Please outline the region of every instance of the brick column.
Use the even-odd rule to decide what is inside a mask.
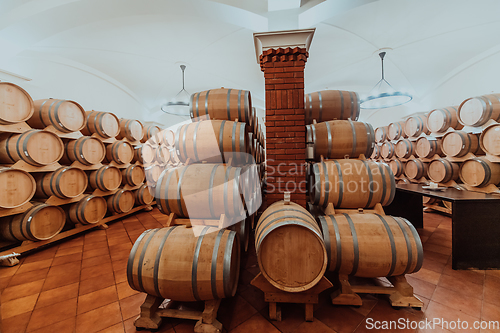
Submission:
[[[275,202],[283,199],[283,193],[287,191],[291,192],[291,200],[305,207],[306,203],[306,177],[305,156],[306,144],[305,137],[306,133],[305,124],[304,97],[304,70],[308,55],[307,49],[299,47],[271,48],[262,52],[260,56],[260,65],[265,77],[266,103],[266,142],[267,164],[267,190],[265,194],[265,202],[267,206]]]

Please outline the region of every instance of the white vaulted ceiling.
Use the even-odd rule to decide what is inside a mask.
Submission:
[[[123,117],[133,117],[148,121],[155,120],[169,125],[186,118],[165,115],[160,110],[160,105],[175,96],[181,87],[180,63],[186,63],[186,89],[191,93],[217,87],[227,87],[251,90],[254,102],[259,108],[264,106],[264,78],[256,61],[252,33],[270,30],[316,27],[305,74],[306,92],[324,89],[344,89],[366,94],[380,78],[380,61],[377,54],[379,49],[389,48],[386,60],[386,78],[392,85],[412,92],[416,98],[410,103],[398,108],[362,112],[362,119],[372,122],[376,126],[412,113],[459,103],[466,97],[500,91],[500,42],[500,0],[301,0],[299,8],[268,11],[270,3],[273,10],[279,2],[269,3],[263,0],[0,0],[0,69],[33,79],[26,81],[0,72],[0,79],[14,82],[24,87],[35,99],[52,97],[76,100],[87,109],[112,111]]]

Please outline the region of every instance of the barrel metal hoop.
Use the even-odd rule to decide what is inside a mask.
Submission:
[[[242,163],[244,163],[248,162],[248,157],[247,150],[245,144],[245,143],[246,124],[242,122],[241,122],[240,125],[240,133],[239,146],[240,156],[242,156],[242,158],[240,159]]]
[[[200,115],[199,112],[199,99],[201,92],[198,92],[196,95],[196,102],[195,106],[196,112],[196,118],[198,122],[199,120]],[[193,100],[194,99],[194,95],[192,95]],[[190,105],[191,109],[192,109],[192,104]],[[194,116],[194,111],[192,111],[192,112]]]
[[[214,247],[212,255],[211,268],[211,283],[212,295],[214,299],[219,299],[218,293],[217,290],[217,261],[218,253],[222,236],[224,234],[225,230],[226,229],[221,229],[218,233],[215,240]]]
[[[414,269],[411,273],[416,272],[420,270],[422,266],[424,258],[423,248],[421,240],[419,235],[417,231],[413,225],[406,219],[404,218],[399,218],[402,220],[407,224],[414,238],[417,250],[417,263]]]
[[[383,204],[385,200],[387,192],[386,179],[386,175],[384,171],[384,167],[381,164],[377,163],[377,166],[380,172],[382,181],[382,190],[381,203]],[[398,167],[399,169],[399,164]]]
[[[236,151],[236,136],[237,122],[233,122],[232,133],[231,137],[232,151],[231,156],[233,156],[233,160],[236,155],[235,153]]]
[[[483,160],[479,158],[472,159],[478,162],[483,168],[485,173],[485,177],[483,181],[478,185],[480,187],[485,185],[488,184],[491,178],[491,170],[488,164]]]
[[[201,246],[204,236],[211,227],[209,226],[205,226],[198,237],[193,257],[192,270],[192,278],[191,276],[192,284],[192,289],[194,298],[198,301],[201,301],[198,291],[197,286],[197,272],[199,256]]]
[[[241,98],[242,90],[239,90],[238,93],[238,119],[241,123],[241,121],[245,121],[245,119],[242,119],[241,112]]]
[[[221,155],[222,163],[225,163],[224,149],[223,144],[224,137],[223,134],[224,130],[224,126],[226,122],[226,120],[222,120],[220,128],[219,137],[219,150]]]
[[[312,131],[313,146],[313,151],[314,149],[313,154],[315,158],[316,156],[316,133],[315,124],[311,124],[310,127]]]
[[[90,161],[87,160],[84,155],[83,151],[83,147],[85,142],[91,138],[89,137],[83,137],[77,140],[76,141],[74,147],[76,146],[77,150],[77,152],[75,155],[76,160],[80,162],[85,165],[91,165]]]
[[[348,118],[355,121],[358,119],[356,118],[354,111],[354,103],[353,92],[349,91],[348,94],[349,94],[350,102],[350,114],[352,116]],[[356,119],[351,119],[354,118]]]
[[[230,276],[231,270],[230,272],[231,266],[230,268],[231,260],[231,252],[235,240],[236,232],[230,230],[228,235],[227,242],[225,247],[223,267],[223,276],[224,296],[229,297],[233,296],[232,293],[231,286],[229,285],[230,281]],[[239,253],[239,246],[237,250]]]
[[[228,89],[227,96],[226,111],[227,109],[227,120],[231,120],[230,107],[230,97],[232,89]]]
[[[344,119],[344,113],[345,109],[344,100],[343,91],[339,90],[338,91],[340,96],[341,106],[341,110],[340,119]]]
[[[319,107],[319,118],[318,122],[322,122],[323,114],[323,104],[321,92],[318,91]]]
[[[352,130],[352,151],[351,156],[353,157],[357,157],[356,155],[357,141],[356,132],[354,124],[350,119],[348,120]]]
[[[26,136],[26,139],[23,144],[23,150],[22,148],[25,158],[26,158],[33,163],[33,165],[39,166],[41,164],[37,162],[28,154],[28,149],[27,147],[29,139],[29,137],[30,137],[36,133],[41,132],[37,130],[38,131],[33,131],[25,132]],[[19,149],[18,152],[19,154]]]
[[[243,108],[245,116],[245,123],[246,121],[249,125],[251,116],[250,118],[251,113],[250,102],[250,95],[249,91],[244,91],[244,106]]]
[[[5,142],[6,148],[6,152],[9,158],[12,162],[16,162],[16,161],[12,156],[10,152],[9,146],[9,142],[11,139],[13,135],[9,135],[6,140],[6,144]],[[16,150],[17,148],[17,142],[16,144]]]
[[[241,169],[240,167],[236,168],[235,167],[235,172],[233,182],[233,206],[234,216],[239,216],[240,211],[236,211],[236,206],[241,202],[239,194],[240,194],[239,183],[240,179]]]
[[[328,143],[327,158],[329,158],[331,157],[332,143],[332,134],[329,122],[327,121],[326,120],[325,125],[327,129],[327,137]]]
[[[52,119],[52,106],[53,108],[54,104],[58,102],[58,100],[52,100],[52,102],[49,106],[48,111],[49,120],[52,125],[56,122]],[[48,125],[43,124],[46,126]],[[41,117],[42,119],[42,116]]]
[[[324,200],[323,207],[327,207],[328,206],[329,194],[331,190],[330,185],[328,174],[328,169],[327,171],[326,163],[323,161],[321,161],[322,167],[324,172],[325,182],[325,196]]]
[[[229,214],[228,205],[228,184],[230,172],[232,167],[231,166],[227,166],[224,177],[224,182],[223,199],[224,209],[226,217],[230,217],[231,215]]]
[[[214,184],[213,184],[216,171],[220,164],[215,164],[211,172],[210,180],[209,185],[208,201],[210,213],[212,218],[217,218],[217,217],[214,212],[213,207],[213,190]]]
[[[353,267],[351,272],[350,275],[355,275],[358,269],[359,263],[359,248],[358,239],[354,223],[349,215],[345,213],[342,213],[345,217],[349,225],[350,230],[351,232],[353,243],[353,250],[354,254]]]
[[[184,176],[185,172],[186,172],[190,165],[188,165],[184,167],[178,180],[177,193],[177,203],[179,210],[181,216],[185,216],[182,206],[182,180]]]
[[[312,123],[313,119],[312,112],[312,95],[310,94],[308,94],[309,104],[308,122],[309,123],[313,124]]]
[[[372,155],[373,151],[375,148],[375,137],[374,130],[371,124],[367,123],[364,123],[367,132],[367,136],[368,144],[365,156],[368,158],[369,157]]]
[[[172,175],[175,171],[175,169],[165,169],[159,176],[155,190],[155,197],[158,209],[163,213],[165,214],[169,214],[171,213],[170,208],[168,202],[168,190],[170,179]],[[165,188],[162,193],[166,193],[164,199],[161,194],[162,192],[161,187],[162,189],[162,184],[165,184]],[[167,173],[169,174],[165,183],[163,183],[163,179],[164,177]],[[165,210],[163,207],[164,203],[165,205]]]
[[[86,218],[84,213],[87,205],[88,205],[89,201],[95,197],[91,195],[90,195],[85,198],[79,201],[75,210],[76,211],[76,215],[78,220],[85,223],[90,224],[90,223]]]
[[[153,229],[149,236],[146,240],[144,244],[139,258],[138,267],[137,278],[138,276],[138,286],[141,291],[144,291],[143,283],[142,278],[142,267],[144,263],[144,260],[147,249],[150,242],[153,237],[157,232],[161,230],[160,228],[156,229]],[[132,258],[132,253],[131,256]]]
[[[305,218],[295,215],[284,215],[284,216],[273,219],[260,229],[258,235],[256,232],[255,239],[257,243],[256,246],[257,251],[259,248],[263,238],[270,232],[268,231],[274,228],[272,226],[270,229],[266,230],[271,224],[279,220],[290,218],[290,219],[294,219],[301,220],[307,223],[309,229],[313,230],[322,240],[323,238],[320,234],[319,230],[315,230],[312,224],[310,223],[311,221]],[[288,225],[292,221],[286,221]]]
[[[413,254],[410,240],[406,229],[401,221],[398,217],[393,217],[393,218],[399,226],[404,236],[407,247],[408,259],[406,267],[403,273],[403,274],[407,274],[410,270],[413,259]]]
[[[65,132],[69,130],[64,126],[60,120],[58,113],[59,108],[63,102],[68,102],[70,101],[62,100],[56,104],[53,110],[54,118],[56,122],[60,127],[60,131],[61,130]],[[49,110],[49,114],[50,116],[50,112]]]
[[[70,167],[65,167],[63,168],[58,170],[54,172],[51,178],[51,181],[50,186],[52,191],[54,192],[54,190],[52,190],[52,180],[55,174],[60,170],[60,173],[57,175],[55,187],[55,192],[61,196],[61,197],[65,197],[64,193],[63,193],[59,184],[64,173],[65,172],[71,169]]]
[[[389,272],[386,276],[392,276],[396,267],[397,259],[397,255],[395,241],[394,236],[390,227],[386,220],[381,215],[377,214],[375,214],[381,221],[383,224],[386,230],[387,234],[388,235],[391,247],[391,252],[392,260]]]
[[[210,91],[211,90],[207,90],[207,92],[205,96],[205,116],[208,121],[210,118],[208,110],[208,98]]]
[[[199,126],[201,122],[197,122],[194,129],[193,142],[193,147],[195,159],[197,161],[199,161],[199,159],[197,151],[197,131]]]
[[[146,235],[154,230],[155,229],[148,229],[150,230],[145,230],[138,238],[134,244],[132,249],[131,250],[127,263],[127,278],[129,285],[132,289],[137,290],[137,288],[133,283],[133,264],[136,254],[137,251],[143,239]],[[140,265],[138,265],[138,266],[138,271],[142,270]]]
[[[329,229],[325,216],[318,216],[319,222],[321,226],[323,237],[324,242],[327,254],[328,262],[327,266],[327,270],[329,269],[331,258],[331,243],[330,238]],[[337,232],[337,230],[334,231]]]
[[[364,165],[367,171],[368,179],[369,177],[369,182],[368,187],[369,195],[365,208],[369,208],[372,200],[373,198],[373,177],[370,166],[365,160],[361,160],[361,161]]]
[[[334,215],[330,215],[327,217],[329,217],[332,223],[335,234],[336,244],[336,249],[337,255],[336,262],[336,266],[334,270],[335,272],[339,272],[341,268],[342,262],[342,253],[341,238],[339,229],[338,224]]]
[[[181,127],[177,128],[175,135],[175,141],[174,143],[176,151],[178,156],[181,156],[180,151],[180,134],[182,127],[187,126],[185,125],[181,126]]]
[[[256,235],[255,239],[257,239],[258,231],[259,230],[261,225],[263,224],[265,220],[277,213],[285,211],[286,212],[298,212],[306,215],[311,218],[313,218],[310,214],[309,212],[303,210],[283,208],[273,212],[268,215],[263,219],[258,221],[255,231],[255,235]],[[269,224],[265,226],[267,227]]]
[[[337,160],[333,160],[336,166],[339,179],[338,184],[339,182],[338,198],[336,207],[341,207],[341,204],[343,199],[344,185],[343,181],[342,172],[340,164]],[[326,170],[325,173],[327,172]]]
[[[160,244],[159,248],[156,254],[154,266],[153,279],[155,292],[158,297],[162,297],[159,287],[159,272],[160,260],[162,256],[164,246],[169,236],[177,226],[171,226],[173,227],[169,227],[161,241]]]

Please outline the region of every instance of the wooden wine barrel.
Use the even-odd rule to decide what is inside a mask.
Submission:
[[[427,162],[422,162],[421,160],[417,159],[410,159],[406,164],[405,171],[405,175],[410,179],[412,179],[417,180],[427,176],[428,164]]]
[[[310,180],[309,191],[310,198],[314,205],[318,205],[326,208],[330,202],[336,208],[371,208],[380,202],[383,206],[391,204],[395,194],[395,183],[394,176],[388,165],[369,161],[349,159],[342,160],[331,160],[313,164],[312,173]]]
[[[176,152],[175,148],[171,148],[169,151],[170,155],[170,161],[169,159],[170,164],[172,164],[176,165],[180,163],[180,160],[178,154]]]
[[[319,220],[323,233],[329,261],[328,270],[352,276],[365,277],[376,277],[395,276],[418,272],[423,265],[423,247],[419,236],[413,225],[404,218],[374,214],[345,214],[319,216]]]
[[[442,150],[447,156],[456,157],[462,157],[470,153],[478,155],[483,155],[484,153],[481,149],[479,142],[479,134],[467,133],[463,131],[455,131],[445,134],[442,138]]]
[[[87,111],[86,114],[87,119],[85,127],[81,129],[82,134],[89,136],[95,134],[103,138],[113,138],[117,136],[120,130],[119,120],[113,113],[105,112],[91,111]]]
[[[429,197],[425,196],[422,197],[423,203],[425,205],[430,205],[437,204],[439,203],[439,199]]]
[[[53,196],[63,199],[74,198],[82,194],[86,190],[88,183],[88,179],[86,173],[81,169],[74,167],[62,167],[55,171],[47,173],[39,173],[35,174],[36,184],[36,192],[35,196],[39,198],[46,198]]]
[[[416,155],[420,158],[431,158],[435,155],[443,156],[442,147],[442,138],[435,138],[435,139],[424,137],[420,137],[416,142],[416,146],[415,151]]]
[[[355,92],[335,90],[327,90],[310,93],[305,96],[305,115],[306,125],[312,124],[314,119],[319,123],[326,121],[337,120],[346,120],[350,119],[354,121],[358,119],[360,112],[360,102],[358,94]]]
[[[64,148],[62,141],[57,135],[49,131],[37,130],[30,130],[20,134],[14,134],[4,133],[0,134],[0,163],[11,164],[21,160],[33,166],[42,166],[51,164],[56,162],[62,157]]]
[[[60,207],[40,203],[34,205],[24,213],[0,218],[0,237],[10,241],[26,241],[24,240],[36,241],[47,240],[57,235],[63,228],[66,220],[66,216],[64,212]]]
[[[380,158],[381,156],[381,146],[376,144],[375,143],[373,151],[370,157],[371,159],[375,159],[375,160]]]
[[[57,130],[64,133],[79,131],[86,125],[86,113],[82,106],[75,102],[70,100],[48,99],[34,100],[35,111],[32,116],[27,122],[32,128],[43,129],[51,125]]]
[[[114,162],[118,164],[127,164],[131,162],[134,157],[134,148],[129,142],[125,141],[117,141],[111,144],[106,144],[106,160],[109,164],[109,162]]]
[[[175,133],[171,130],[167,129],[160,131],[161,142],[168,147],[174,147],[175,145]]]
[[[405,122],[403,121],[399,121],[401,122],[395,122],[388,125],[387,136],[388,140],[397,140],[402,139],[407,137],[407,136],[404,130]]]
[[[122,184],[124,185],[137,186],[143,183],[145,179],[145,172],[143,167],[139,165],[134,165],[132,164],[126,168],[121,170],[122,174]]]
[[[244,164],[248,163],[248,145],[246,131],[246,124],[242,122],[235,122],[223,120],[213,120],[209,121],[196,122],[184,125],[177,130],[176,137],[176,149],[179,155],[179,159],[184,163],[189,157],[192,162],[204,161],[214,163],[226,163],[231,157],[235,163]]]
[[[170,152],[168,147],[164,145],[159,145],[156,150],[155,154],[155,158],[156,162],[162,165],[167,164],[170,160]]]
[[[147,205],[151,204],[154,200],[154,195],[153,193],[154,189],[151,189],[147,184],[143,184],[140,188],[134,191],[136,205]]]
[[[115,137],[120,140],[125,138],[133,142],[136,141],[140,141],[143,137],[144,133],[143,132],[143,126],[141,122],[137,120],[129,119],[123,119],[123,118],[119,120],[119,127],[120,129],[118,135]]]
[[[148,143],[145,143],[141,145],[134,146],[134,154],[132,162],[138,162],[143,164],[148,165],[154,162],[156,155],[156,147],[158,146],[153,146]]]
[[[462,165],[460,169],[460,178],[465,184],[476,187],[484,187],[490,184],[496,185],[500,184],[500,164],[494,163],[489,161],[483,157],[479,157],[465,161]]]
[[[395,153],[397,157],[406,159],[412,157],[415,153],[416,146],[416,142],[408,140],[409,139],[402,139],[397,142],[395,146]]]
[[[255,122],[257,111],[255,107],[253,107],[250,109],[250,113],[248,121],[248,126],[249,132],[253,133],[255,130]]]
[[[130,253],[127,266],[127,280],[132,289],[152,295],[177,301],[199,301],[226,298],[234,296],[237,288],[240,268],[240,245],[235,232],[230,230],[207,226],[200,226],[196,225],[191,228],[178,226],[146,230],[136,241]]]
[[[452,162],[446,159],[441,158],[441,159],[431,161],[428,166],[428,170],[427,172],[428,176],[433,182],[440,183],[444,183],[448,182],[452,180],[457,180],[459,177],[460,164]]]
[[[71,205],[68,211],[68,215],[71,221],[75,223],[85,224],[84,225],[97,223],[102,220],[105,216],[107,211],[107,205],[106,201],[103,197],[91,195],[87,195],[78,202]]]
[[[418,115],[420,116],[414,116],[407,118],[405,122],[404,129],[405,134],[409,137],[417,137],[421,135],[422,133],[427,134],[431,133],[430,132],[427,126],[427,116],[423,115]]]
[[[314,159],[319,160],[321,156],[330,159],[349,157],[356,158],[363,154],[367,157],[371,156],[375,143],[373,127],[369,123],[355,122],[348,120],[337,120],[333,121],[326,121],[321,123],[306,125],[307,133],[307,143],[313,143]]]
[[[220,88],[191,94],[190,109],[191,117],[194,121],[205,120],[220,120],[235,121],[237,118],[239,122],[249,122],[252,106],[250,91],[242,90]]]
[[[397,159],[393,160],[392,159],[389,163],[389,166],[395,177],[399,177],[404,175],[405,163]]]
[[[165,168],[157,164],[152,164],[144,168],[145,174],[146,179],[149,186],[151,186],[156,185],[162,172],[163,172]]]
[[[77,161],[82,164],[88,166],[98,164],[105,158],[106,153],[106,149],[104,145],[100,139],[95,137],[83,136],[76,140],[68,140],[65,144],[65,152],[63,157],[61,161],[63,161],[69,164],[70,163]]]
[[[98,189],[104,191],[112,191],[116,189],[121,185],[122,179],[122,175],[121,171],[117,167],[111,166],[104,166],[100,168],[91,172],[89,176],[89,184],[93,190]]]
[[[500,156],[500,124],[494,124],[484,129],[480,136],[480,146],[483,151],[489,154],[493,155]]]
[[[476,127],[484,125],[488,120],[492,119],[499,123],[500,119],[500,94],[491,94],[465,99],[460,105],[458,111],[458,119],[463,125]]]
[[[218,219],[222,213],[229,217],[239,217],[243,215],[243,204],[241,196],[240,181],[239,177],[242,171],[242,168],[218,164],[191,164],[193,165],[183,166],[165,170],[161,175],[157,183],[155,195],[158,207],[161,212],[168,215],[173,212],[179,217],[202,218],[209,218]]]
[[[147,142],[145,141],[151,140],[156,143],[159,143],[159,136],[161,131],[160,127],[153,125],[148,125],[143,127],[143,136],[141,140],[142,143]]]
[[[395,145],[391,142],[384,142],[381,147],[380,152],[381,157],[385,159],[392,159],[394,156],[395,158]]]
[[[463,125],[458,121],[458,117],[457,113],[458,111],[458,107],[446,107],[446,108],[431,110],[427,116],[427,126],[429,130],[433,133],[445,133],[449,127],[458,130],[462,129]]]
[[[30,95],[22,88],[12,83],[4,82],[0,82],[0,124],[7,125],[26,121],[34,114],[34,102]]]
[[[36,189],[36,183],[32,175],[22,170],[0,167],[0,208],[9,209],[21,206],[31,200],[35,193]]]
[[[286,204],[281,200],[269,206],[262,214],[257,224],[255,232],[255,245],[258,263],[262,274],[274,287],[287,292],[300,292],[310,289],[319,282],[327,268],[327,254],[321,231],[313,216],[301,206],[292,202]]]
[[[107,204],[108,210],[112,213],[126,213],[130,211],[134,206],[135,200],[135,196],[133,192],[128,190],[121,189],[113,195],[107,197]]]
[[[248,217],[236,223],[231,225],[229,229],[234,231],[238,234],[239,240],[239,242],[241,246],[241,251],[243,252],[247,252],[249,243],[249,237],[250,229],[251,217]]]
[[[375,141],[381,143],[387,140],[387,135],[388,127],[386,126],[382,127],[379,127],[375,129],[374,133],[375,137]]]

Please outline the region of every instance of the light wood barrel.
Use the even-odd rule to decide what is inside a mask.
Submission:
[[[160,127],[153,125],[148,125],[143,127],[143,136],[141,140],[142,144],[143,143],[151,139],[153,142],[158,143],[160,138],[159,136],[161,131]]]
[[[500,94],[491,94],[465,99],[460,105],[458,111],[458,118],[461,123],[467,126],[482,126],[491,119],[495,120],[496,122],[500,122]]]
[[[330,202],[336,208],[373,208],[378,202],[384,206],[391,203],[395,194],[395,183],[394,176],[388,165],[369,161],[349,159],[342,160],[332,160],[320,162],[313,165],[309,188],[310,198],[314,205],[318,205],[326,208]]]
[[[367,158],[371,156],[375,143],[373,127],[369,123],[355,122],[348,120],[336,120],[334,121],[327,121],[315,124],[307,125],[307,143],[313,143],[314,159],[318,161],[322,155],[325,158],[341,158],[348,157],[357,158],[363,153]]]
[[[130,253],[127,266],[127,279],[131,288],[152,295],[176,301],[199,301],[226,298],[234,296],[237,288],[240,268],[240,244],[234,231],[207,226],[195,226],[188,228],[180,226],[146,230],[136,241]]]
[[[35,100],[34,103],[35,111],[32,116],[27,122],[33,128],[43,129],[51,125],[57,130],[64,133],[79,131],[86,125],[86,113],[82,106],[75,102],[69,100],[49,99]]]
[[[36,189],[36,183],[34,178],[28,173],[22,170],[0,167],[0,208],[6,209],[19,207],[31,200],[35,193]]]
[[[68,140],[65,144],[65,153],[61,161],[69,164],[73,162],[77,161],[82,164],[88,166],[97,164],[101,163],[104,158],[106,154],[106,150],[105,146],[100,139],[95,137],[84,136],[76,140]]]
[[[35,196],[39,198],[46,198],[53,196],[63,199],[74,198],[82,194],[86,190],[88,183],[88,177],[84,171],[75,167],[63,167],[53,172],[45,173],[39,173],[35,175],[36,181],[36,192]]]
[[[95,134],[103,138],[112,138],[116,137],[119,133],[120,129],[119,120],[113,113],[106,112],[92,111],[87,111],[86,113],[87,121],[85,127],[80,130],[84,135],[89,136]]]
[[[167,129],[160,131],[161,142],[168,147],[174,147],[175,145],[175,133],[171,130]]]
[[[64,212],[60,207],[39,203],[30,208],[24,213],[16,215],[0,218],[0,237],[12,241],[22,241],[26,240],[35,241],[47,240],[57,235],[63,228],[66,220],[66,216]]]
[[[404,175],[405,163],[397,159],[393,160],[392,159],[389,163],[389,166],[395,177],[399,177]]]
[[[126,213],[130,211],[134,206],[135,200],[135,196],[133,192],[128,190],[121,189],[111,196],[107,197],[107,203],[108,211],[115,213]]]
[[[395,146],[395,153],[397,157],[406,159],[409,158],[415,154],[416,144],[416,142],[408,140],[409,139],[404,139],[398,141]]]
[[[397,140],[402,139],[407,137],[407,136],[404,130],[405,122],[406,121],[399,121],[401,122],[397,122],[389,124],[387,134],[388,140]]]
[[[375,143],[373,151],[370,157],[372,159],[379,159],[381,156],[381,146],[376,144]]]
[[[416,141],[416,145],[415,152],[418,157],[423,158],[431,158],[435,155],[443,156],[442,147],[442,138],[430,139],[426,137],[421,137]]]
[[[145,143],[141,145],[134,146],[134,151],[133,162],[138,162],[147,165],[154,162],[156,156],[155,151],[156,153],[156,147],[158,146],[153,146],[148,143]]]
[[[146,184],[143,184],[140,188],[134,191],[135,197],[135,201],[137,205],[148,205],[150,204],[155,200],[153,192],[155,190],[151,188]]]
[[[175,148],[172,148],[169,150],[170,154],[170,164],[178,165],[177,164],[181,162],[180,161],[179,157],[176,152]]]
[[[493,155],[500,156],[500,124],[494,124],[484,129],[480,136],[480,146],[483,151],[489,154]]]
[[[444,135],[442,139],[442,150],[447,156],[456,157],[462,157],[470,153],[478,155],[483,155],[484,153],[481,149],[479,142],[479,134],[467,133],[463,131],[453,131],[455,132],[450,132]]]
[[[144,168],[145,174],[146,179],[149,186],[156,185],[162,172],[163,172],[165,168],[155,163],[148,166]]]
[[[141,122],[137,120],[129,119],[123,119],[123,118],[119,120],[119,126],[120,130],[116,138],[120,140],[125,138],[133,142],[136,141],[140,141],[143,137],[144,133],[143,132],[143,126]]]
[[[220,88],[191,94],[190,108],[191,118],[195,121],[212,119],[233,121],[237,119],[240,122],[250,122],[249,118],[250,118],[252,106],[250,91],[242,90]]]
[[[391,142],[384,142],[381,147],[380,154],[382,158],[386,159],[390,159],[394,157],[395,157],[395,145]]]
[[[223,120],[213,120],[209,121],[196,122],[184,125],[177,130],[176,137],[176,149],[179,154],[179,159],[184,163],[189,157],[192,162],[204,161],[214,163],[226,163],[231,157],[237,164],[246,164],[249,160],[246,123],[240,122],[235,122]]]
[[[420,116],[413,116],[408,118],[405,122],[404,128],[405,134],[409,137],[417,137],[421,135],[422,133],[427,134],[431,133],[430,132],[427,126],[427,116],[423,115],[418,115]]]
[[[355,121],[358,119],[360,112],[360,102],[358,94],[355,92],[335,90],[327,90],[310,93],[305,96],[305,115],[306,124],[312,124],[314,119],[319,123],[326,121],[337,120],[345,120],[350,119]]]
[[[91,172],[89,176],[89,184],[93,190],[98,189],[104,191],[112,191],[116,189],[121,185],[122,179],[122,175],[121,171],[117,167],[111,166],[104,166]]]
[[[30,95],[22,88],[14,84],[6,82],[0,82],[0,124],[4,124],[7,125],[22,122],[27,120],[34,114],[34,102]]]
[[[124,185],[137,186],[143,183],[145,179],[145,172],[143,167],[139,165],[131,165],[126,168],[127,169],[122,169],[122,184]]]
[[[412,159],[408,161],[407,161],[405,169],[405,175],[410,179],[412,179],[417,180],[427,176],[428,164],[427,162],[422,162],[421,160],[417,159]]]
[[[170,159],[170,152],[168,147],[164,145],[160,145],[156,148],[155,157],[156,162],[163,165],[168,163]]]
[[[127,164],[131,162],[134,157],[134,148],[129,142],[125,141],[117,141],[111,144],[106,144],[106,162],[114,162],[118,164]]]
[[[12,134],[4,133],[0,134],[0,163],[11,164],[16,162],[22,160],[31,165],[36,166],[42,166],[51,164],[57,162],[63,155],[64,146],[61,139],[55,134],[49,131],[37,130],[30,130],[20,134]]]
[[[422,197],[423,203],[425,205],[430,205],[437,204],[439,203],[439,199],[429,197],[425,196]]]
[[[385,127],[379,127],[375,129],[374,133],[375,137],[375,141],[381,143],[387,140],[387,136],[388,126],[383,126]]]
[[[428,176],[433,182],[440,183],[444,183],[448,182],[452,180],[457,180],[459,177],[460,164],[452,162],[446,159],[440,159],[431,161],[428,166],[428,170],[427,172]]]
[[[103,197],[91,195],[87,195],[78,202],[71,205],[68,212],[68,215],[71,221],[75,223],[80,223],[85,225],[98,223],[100,221],[105,217],[107,210],[107,205],[106,201]]]
[[[500,164],[494,163],[489,161],[482,157],[466,160],[462,165],[460,169],[460,177],[463,182],[468,185],[476,187],[484,187],[490,184],[496,185],[500,184]]]
[[[413,273],[419,271],[423,263],[423,247],[419,236],[413,225],[404,218],[374,214],[345,214],[319,216],[319,220],[323,233],[329,260],[328,270],[352,276],[365,277],[376,277],[395,276]]]
[[[291,202],[288,205],[281,201],[270,205],[262,214],[257,224],[255,232],[255,245],[258,263],[262,274],[274,287],[287,292],[300,292],[310,289],[319,282],[327,268],[327,254],[321,231],[312,215],[299,205]]]
[[[242,172],[242,168],[218,164],[193,164],[191,165],[168,169],[163,172],[158,180],[155,195],[158,207],[160,211],[167,215],[173,212],[179,217],[202,218],[218,219],[222,213],[229,217],[239,217],[243,215],[243,204],[241,196],[240,181],[240,176]]]
[[[458,130],[462,129],[463,125],[458,121],[458,117],[457,113],[459,108],[455,106],[453,107],[448,107],[440,109],[436,109],[429,112],[427,116],[427,126],[429,130],[433,133],[445,133],[449,127]]]

